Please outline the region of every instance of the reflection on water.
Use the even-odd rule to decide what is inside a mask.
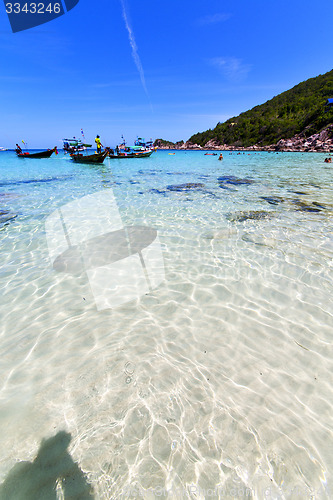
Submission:
[[[60,497],[66,500],[72,499],[83,500],[89,500],[93,499],[92,492],[90,486],[87,482],[85,476],[76,463],[74,462],[67,449],[71,440],[71,436],[68,432],[60,431],[53,437],[43,441],[33,462],[21,462],[14,466],[7,476],[5,480],[0,486],[0,500],[56,500]]]

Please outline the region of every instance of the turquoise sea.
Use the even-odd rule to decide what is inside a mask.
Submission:
[[[106,160],[103,166],[76,165],[62,153],[47,160],[18,159],[13,152],[0,152],[0,231],[1,253],[0,282],[0,500],[68,499],[177,498],[329,499],[333,497],[332,459],[333,437],[332,420],[333,258],[333,166],[324,162],[325,153],[223,153],[224,161],[200,151],[157,151],[148,159]],[[164,268],[163,278],[153,287],[112,307],[97,308],[96,295],[85,271],[72,273],[57,267],[50,257],[47,220],[63,206],[88,240],[108,214],[104,205],[85,205],[86,200],[103,200],[105,196],[115,204],[107,222],[111,227],[118,215],[124,227],[146,227],[157,232]],[[112,241],[105,240],[99,251],[111,252]],[[103,285],[106,294],[111,275],[105,275]]]

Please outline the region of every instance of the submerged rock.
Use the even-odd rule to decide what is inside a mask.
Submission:
[[[0,226],[1,226],[7,223],[11,220],[15,219],[17,216],[18,215],[14,213],[9,211],[0,211]]]
[[[170,191],[186,191],[190,189],[204,188],[205,186],[204,184],[200,183],[184,183],[186,184],[176,185],[171,185],[167,186],[167,189]]]
[[[167,192],[165,190],[161,190],[154,188],[153,187],[150,191],[150,192],[158,194],[161,194],[165,196]]]
[[[0,184],[1,187],[8,186],[16,185],[29,184],[48,183],[61,181],[66,179],[70,179],[74,177],[73,175],[63,175],[63,176],[47,178],[37,179],[16,180],[3,181]]]
[[[322,210],[318,208],[315,208],[310,206],[306,206],[299,209],[301,211],[308,212],[312,212],[316,213],[317,212],[321,212]]]
[[[226,214],[226,218],[231,222],[243,222],[247,220],[259,220],[269,218],[273,216],[273,212],[261,211],[249,211],[247,212],[240,212],[232,214]]]
[[[255,181],[251,179],[243,178],[239,178],[232,175],[228,175],[226,176],[222,176],[218,178],[218,182],[220,187],[225,189],[227,185],[249,185],[254,183]]]
[[[262,199],[268,202],[269,204],[276,205],[285,201],[283,198],[279,197],[273,197],[261,196],[260,199]]]
[[[242,240],[246,242],[252,243],[259,246],[263,246],[271,248],[276,248],[277,244],[276,240],[272,237],[262,234],[256,234],[244,233],[242,237]]]
[[[11,193],[4,192],[0,193],[0,198],[4,201],[9,200],[16,199],[21,197],[21,195],[15,193]]]
[[[312,205],[316,205],[315,206],[320,208],[323,209],[327,209],[327,207],[318,203],[319,202],[312,202]]]
[[[156,174],[163,172],[159,169],[157,170],[153,169],[155,170],[148,169],[150,170],[144,170],[140,169],[138,172],[138,174],[143,175],[158,175]]]
[[[298,208],[295,210],[299,211],[308,212],[312,212],[316,213],[317,212],[321,212],[324,207],[318,208],[321,206],[315,202],[314,201],[311,205],[300,200],[292,200],[292,203]]]
[[[239,232],[236,228],[232,228],[228,227],[229,228],[226,228],[211,232],[203,234],[203,238],[207,240],[224,240],[232,238],[234,236],[239,234]]]

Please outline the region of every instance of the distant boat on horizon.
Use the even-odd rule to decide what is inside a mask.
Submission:
[[[145,141],[145,139],[140,137],[137,137],[136,142],[135,140],[134,145],[132,148],[133,150],[146,151],[154,150],[153,142],[151,138],[149,141]]]
[[[74,153],[82,151],[86,151],[88,149],[92,147],[92,144],[86,144],[81,141],[81,139],[76,139],[74,136],[73,139],[63,139],[63,150],[68,153]]]
[[[8,148],[0,147],[0,152],[3,151],[8,151],[9,149]]]

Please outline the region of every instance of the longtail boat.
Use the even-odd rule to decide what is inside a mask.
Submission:
[[[90,155],[84,155],[81,153],[72,153],[71,156],[72,160],[77,163],[88,163],[99,164],[103,163],[108,153],[106,150],[105,152],[101,153],[97,153]]]
[[[57,155],[57,149],[55,146],[55,148],[40,152],[34,153],[24,152],[20,151],[16,151],[17,156],[21,158],[38,159],[46,158],[50,158],[54,151]]]
[[[71,153],[75,153],[80,151],[84,151],[92,147],[92,145],[83,143],[80,139],[76,139],[75,137],[72,139],[63,139],[63,150],[66,152]]]
[[[154,151],[144,151],[142,152],[118,153],[117,155],[111,154],[109,154],[109,158],[114,159],[119,159],[138,158],[143,158],[150,157],[153,152]]]

